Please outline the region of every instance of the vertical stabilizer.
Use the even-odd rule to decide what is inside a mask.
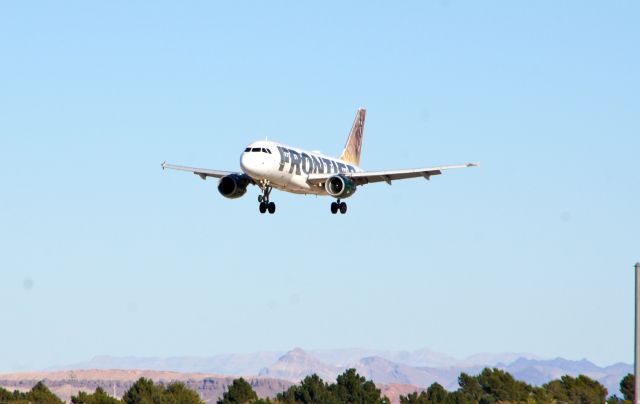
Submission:
[[[366,112],[364,107],[359,108],[351,130],[344,149],[340,157],[341,160],[348,162],[357,166],[361,165],[360,164],[361,152],[364,133],[364,127]]]

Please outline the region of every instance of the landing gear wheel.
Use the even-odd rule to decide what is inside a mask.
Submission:
[[[339,207],[338,203],[334,202],[332,202],[331,205],[331,212],[332,214],[336,214],[339,208]]]
[[[347,211],[347,204],[345,202],[341,202],[339,205],[339,209],[341,214],[345,214]]]
[[[261,182],[262,195],[258,195],[259,207],[259,211],[263,214],[268,211],[271,214],[275,213],[276,208],[274,203],[269,201],[269,196],[272,189],[268,182]]]

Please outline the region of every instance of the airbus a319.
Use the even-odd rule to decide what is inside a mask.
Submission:
[[[162,168],[191,172],[205,180],[209,177],[218,178],[218,190],[224,197],[234,199],[245,195],[248,185],[256,185],[263,191],[258,197],[260,213],[276,213],[276,204],[270,200],[271,192],[274,188],[291,193],[321,195],[329,196],[336,199],[330,205],[332,214],[347,212],[347,204],[343,200],[353,195],[358,187],[369,183],[384,182],[390,184],[395,180],[421,177],[428,180],[435,175],[440,175],[444,170],[477,166],[475,163],[424,168],[371,171],[365,171],[359,167],[364,133],[364,127],[366,112],[365,108],[359,108],[344,149],[339,158],[330,157],[315,151],[306,151],[272,141],[262,140],[254,142],[246,147],[240,157],[241,172],[215,170],[162,163]]]

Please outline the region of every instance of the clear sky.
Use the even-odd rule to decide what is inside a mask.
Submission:
[[[351,347],[414,349],[425,347],[459,357],[481,352],[529,352],[545,357],[587,358],[601,365],[633,360],[633,264],[640,259],[640,4],[636,1],[537,1],[299,2],[117,1],[3,1],[0,5],[0,299],[1,312],[0,371],[27,370],[80,361],[100,354],[150,356],[201,355],[251,351]],[[338,156],[358,107],[368,109],[362,163],[364,169],[402,168],[479,161],[482,167],[449,172],[428,182],[420,179],[362,187],[349,201],[348,215],[330,215],[330,199],[273,193],[277,215],[259,215],[256,187],[237,201],[220,197],[215,184],[186,173],[161,171],[161,161],[236,171],[245,144],[263,137]]]

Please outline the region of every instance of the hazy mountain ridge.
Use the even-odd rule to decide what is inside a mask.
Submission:
[[[372,357],[379,357],[390,361],[415,367],[445,368],[450,367],[465,368],[479,366],[494,366],[506,363],[510,363],[519,358],[536,359],[534,355],[522,353],[482,354],[477,354],[461,360],[426,349],[411,351],[399,351],[353,348],[329,350],[329,349],[303,351],[300,347],[288,352],[282,351],[259,352],[243,354],[228,354],[200,357],[191,356],[162,358],[158,357],[137,357],[133,356],[119,357],[104,355],[95,357],[88,361],[66,365],[52,367],[47,370],[99,369],[140,369],[213,373],[229,375],[254,375],[276,363],[283,355],[298,350],[302,351],[327,365],[345,369],[352,366],[363,358]]]
[[[551,380],[560,378],[564,375],[576,376],[582,374],[598,381],[606,387],[610,394],[619,394],[619,383],[626,374],[634,372],[632,365],[620,363],[605,367],[600,367],[585,359],[577,361],[573,361],[562,358],[558,358],[549,360],[532,360],[521,358],[506,366],[497,366],[512,374],[516,378],[522,380],[534,385],[541,385]]]
[[[574,361],[561,358],[542,359],[530,354],[507,353],[501,354],[478,354],[461,360],[425,349],[414,351],[396,351],[354,348],[347,349],[307,351],[297,348],[288,352],[261,352],[249,354],[234,354],[205,357],[142,358],[129,357],[121,358],[102,356],[83,363],[61,367],[65,369],[145,369],[171,371],[210,373],[229,376],[254,375],[298,382],[308,375],[315,373],[325,380],[332,381],[347,368],[354,367],[362,375],[380,384],[401,384],[425,388],[436,381],[449,390],[454,390],[458,387],[457,380],[461,372],[476,374],[486,367],[496,367],[507,371],[517,378],[533,385],[540,385],[567,374],[574,376],[583,374],[601,382],[612,394],[618,392],[619,383],[623,376],[633,370],[631,365],[620,363],[605,367],[600,367],[585,359]]]
[[[163,371],[193,372],[212,373],[228,375],[256,375],[264,368],[274,363],[282,356],[284,352],[258,352],[247,354],[227,354],[204,357],[171,357],[165,358],[128,356],[130,357],[97,356],[88,361],[73,364],[54,367],[49,370],[97,369],[143,369]]]
[[[273,364],[260,370],[259,376],[264,377],[270,377],[299,382],[307,376],[315,373],[323,379],[329,381],[334,380],[344,369],[323,362],[301,349],[297,348],[282,356]]]
[[[261,371],[259,376],[269,376],[297,382],[309,374],[316,373],[326,380],[333,380],[347,368],[354,367],[360,374],[377,383],[410,385],[426,388],[436,381],[450,391],[458,388],[458,377],[461,372],[476,374],[486,367],[495,367],[505,370],[518,379],[533,385],[540,385],[566,375],[576,376],[583,374],[601,382],[611,394],[619,393],[619,381],[628,373],[632,372],[632,366],[620,363],[605,367],[600,367],[585,359],[575,361],[559,358],[546,360],[534,359],[533,355],[520,356],[511,353],[494,355],[490,354],[475,355],[462,361],[453,360],[454,365],[438,367],[422,366],[414,366],[393,361],[381,356],[369,356],[342,366],[335,366],[321,361],[312,354],[298,348],[282,356],[277,362]],[[406,354],[400,355],[382,351],[388,357],[400,357],[413,363],[419,363],[421,361]],[[372,351],[359,351],[369,353]]]

